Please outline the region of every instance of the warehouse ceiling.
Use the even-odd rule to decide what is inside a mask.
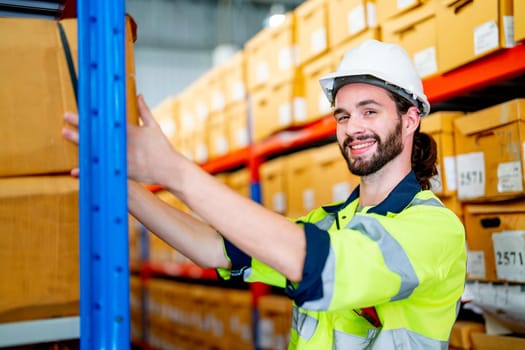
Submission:
[[[304,1],[292,0],[281,0],[277,1],[269,0],[126,0],[126,10],[135,20],[138,26],[138,37],[136,45],[157,48],[181,50],[212,50],[217,46],[226,44],[241,48],[246,41],[263,28],[263,22],[270,12],[280,8],[285,12],[290,11]],[[0,16],[23,17],[34,17],[54,19],[76,17],[76,0],[57,0],[53,1],[33,0],[0,0]]]

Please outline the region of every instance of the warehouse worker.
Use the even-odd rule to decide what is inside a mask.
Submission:
[[[373,41],[367,41],[347,52],[336,72],[320,79],[321,86],[334,108],[338,144],[351,172],[361,177],[360,184],[346,201],[320,207],[293,222],[235,193],[172,148],[139,95],[139,107],[143,123],[141,127],[129,125],[128,141],[129,210],[143,224],[188,257],[205,268],[215,268],[223,279],[239,278],[248,282],[259,281],[284,288],[294,305],[289,349],[448,349],[449,334],[456,317],[465,279],[466,259],[464,228],[453,212],[447,209],[429,189],[429,178],[435,174],[436,144],[426,135],[419,132],[420,119],[429,113],[429,104],[408,55],[399,46]],[[161,184],[185,203],[206,222],[167,206],[137,182]],[[63,134],[72,141],[78,141],[78,134],[70,127]],[[77,122],[76,115],[67,114],[66,119],[74,126]]]

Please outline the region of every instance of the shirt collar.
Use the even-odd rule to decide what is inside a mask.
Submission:
[[[374,213],[386,216],[387,212],[398,213],[408,206],[408,205],[416,194],[421,191],[421,187],[413,171],[410,171],[408,175],[403,178],[398,184],[382,202],[368,210],[367,213]],[[360,186],[357,186],[344,203],[340,204],[325,206],[322,208],[328,213],[335,213],[347,206],[359,197],[359,192]]]

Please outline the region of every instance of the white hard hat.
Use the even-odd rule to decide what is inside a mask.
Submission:
[[[409,56],[403,48],[398,45],[380,42],[376,40],[367,40],[346,53],[338,67],[336,72],[323,76],[319,81],[324,92],[329,101],[333,106],[337,90],[342,86],[351,83],[365,83],[379,86],[405,98],[418,107],[422,118],[430,113],[430,105],[423,91],[422,82]]]

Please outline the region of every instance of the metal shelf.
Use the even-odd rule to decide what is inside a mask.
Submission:
[[[80,317],[67,317],[28,321],[7,323],[0,324],[0,348],[7,347],[30,344],[43,343],[64,340],[79,339],[80,335]]]
[[[423,81],[425,92],[432,106],[432,111],[447,110],[473,111],[511,99],[525,96],[525,44],[521,43],[512,48],[502,50],[447,73],[429,78]],[[251,148],[239,153],[230,154],[220,159],[203,164],[203,168],[213,173],[231,168],[243,164],[249,165],[251,158],[265,158],[289,150],[299,148],[335,135],[335,123],[330,115],[318,121],[296,130],[286,130],[254,144]]]

